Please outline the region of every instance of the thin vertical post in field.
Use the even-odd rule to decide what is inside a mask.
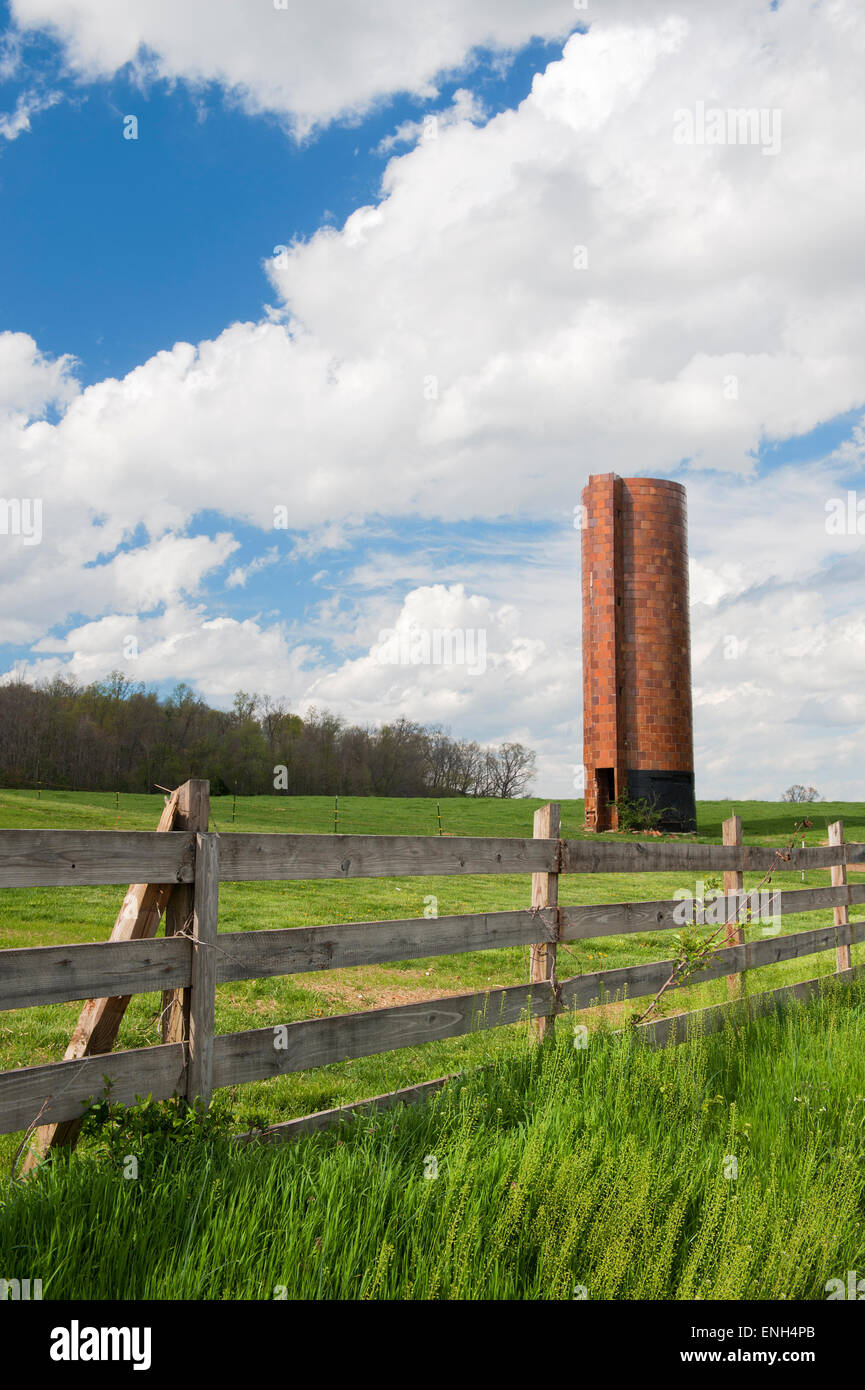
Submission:
[[[722,835],[724,845],[740,847],[743,843],[741,818],[735,814],[723,822]],[[742,893],[744,876],[741,870],[724,871],[723,880],[724,894],[737,893],[737,903]],[[744,945],[745,937],[744,925],[737,915],[737,922],[726,924],[725,946]],[[745,990],[745,973],[727,975],[727,990],[729,995],[736,997],[743,995]],[[725,914],[728,918],[732,915],[728,908]]]
[[[839,944],[836,948],[836,971],[844,971],[851,969],[851,950],[849,944]],[[840,856],[844,862],[830,868],[832,887],[846,887],[847,883],[846,854]],[[843,821],[839,820],[828,827],[829,844],[835,846],[844,846]],[[847,928],[849,924],[849,907],[845,904],[834,907],[834,924],[836,928]]]
[[[212,1093],[216,980],[217,976],[216,947],[218,927],[219,837],[216,833],[199,833],[196,837],[196,851],[192,937],[193,947],[189,1004],[189,1021],[187,1083],[187,1099],[191,1102],[197,1100],[205,1108],[209,1105]]]
[[[555,981],[557,945],[548,940],[531,946],[530,963],[530,983]],[[531,905],[533,909],[556,908],[558,904],[558,873],[532,873],[532,896]],[[557,803],[548,803],[535,811],[533,825],[533,838],[559,840],[561,829],[561,806]],[[552,1038],[554,1030],[554,1014],[551,1010],[549,1016],[532,1020],[537,1039],[540,1043],[548,1036]]]

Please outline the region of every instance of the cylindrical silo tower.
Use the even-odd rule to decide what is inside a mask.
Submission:
[[[632,798],[645,798],[663,812],[662,828],[687,832],[696,829],[693,745],[686,498],[682,484],[650,478],[623,478],[607,474],[591,476],[582,494],[582,645],[584,712],[585,812],[587,827],[599,830],[617,827],[616,810],[611,805],[625,788]]]

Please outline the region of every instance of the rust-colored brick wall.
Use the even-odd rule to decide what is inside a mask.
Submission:
[[[664,810],[664,824],[671,829],[695,829],[686,498],[684,487],[672,481],[593,475],[583,493],[582,564],[584,743],[586,825],[600,830],[616,826],[616,814],[606,804],[627,788],[632,796],[645,796]]]

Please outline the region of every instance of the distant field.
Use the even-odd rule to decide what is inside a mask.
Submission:
[[[0,828],[42,827],[154,829],[164,801],[161,795],[120,794],[118,814],[113,793],[44,791],[39,799],[34,791],[0,789]],[[697,802],[698,840],[720,841],[722,821],[734,812],[742,817],[746,841],[762,844],[786,835],[805,812],[815,825],[803,835],[809,844],[825,841],[828,823],[844,818],[848,839],[865,838],[865,802],[820,802],[810,806],[758,801]],[[237,797],[236,822],[232,823],[232,796],[211,798],[212,829],[272,832],[332,833],[334,800],[326,796],[295,797],[291,796]],[[339,801],[339,828],[341,833],[438,834],[436,800],[424,798],[341,797]],[[463,835],[532,835],[532,813],[550,798],[527,798],[514,800],[454,798],[439,801],[444,832]],[[591,837],[583,828],[584,806],[582,799],[561,800],[564,837]]]
[[[217,1031],[226,1032],[527,981],[528,949],[513,949],[220,985],[217,1000]],[[436,896],[440,915],[527,906],[531,897],[528,875],[221,885],[220,928],[225,931],[423,916],[425,897]],[[216,1106],[234,1111],[238,1127],[277,1120],[372,1095],[473,1065],[477,1060],[520,1054],[526,1029],[518,1026],[331,1066],[217,1093]],[[0,894],[0,948],[106,940],[124,894],[122,887],[4,890]],[[121,795],[118,812],[113,794],[0,791],[0,828],[39,827],[154,829],[163,803],[162,796]],[[238,797],[234,822],[231,796],[212,801],[212,827],[224,835],[237,831],[329,833],[333,830],[333,798]],[[0,1015],[0,1068],[61,1059],[81,1005],[73,1003]],[[437,834],[436,803],[425,799],[340,798],[339,832],[374,834]],[[484,836],[532,836],[532,815],[542,800],[443,800],[440,805],[445,833]],[[746,843],[781,845],[804,810],[780,802],[698,803],[698,841],[719,842],[722,820],[734,811],[742,817]],[[678,874],[563,876],[559,891],[563,905],[671,898],[676,889],[696,886]],[[671,950],[663,932],[583,941],[560,948],[559,977],[668,957]],[[819,803],[805,809],[814,826],[799,837],[809,844],[826,843],[828,823],[842,818],[848,840],[865,840],[865,803]],[[749,993],[834,971],[834,952],[749,972]],[[118,1047],[143,1047],[158,1041],[159,996],[133,998],[121,1030]],[[723,979],[666,995],[661,1012],[673,1013],[726,999]],[[775,875],[775,887],[828,886],[829,871]],[[563,801],[563,837],[582,836],[583,802]],[[784,918],[785,932],[832,923],[832,910]],[[14,1152],[17,1139],[0,1137],[0,1160]],[[865,961],[865,945],[852,948],[855,963]],[[582,1016],[594,1028],[600,1010]],[[748,874],[745,887],[755,886],[759,876]],[[614,1020],[622,1007],[609,1006]]]

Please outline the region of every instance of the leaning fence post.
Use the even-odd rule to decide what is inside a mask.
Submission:
[[[836,928],[847,928],[841,935],[848,938],[847,944],[838,944],[836,948],[836,971],[845,971],[851,969],[851,954],[849,942],[849,907],[845,904],[834,907],[834,924]],[[841,857],[844,862],[831,867],[831,883],[833,887],[847,887],[846,852]],[[829,844],[835,846],[844,846],[843,821],[839,820],[828,827]]]
[[[82,1007],[77,1024],[66,1050],[64,1060],[79,1060],[91,1055],[111,1052],[131,996],[89,998]],[[110,935],[110,941],[138,940],[154,936],[167,903],[180,888],[162,884],[133,883],[128,889]],[[81,1117],[37,1128],[33,1145],[28,1151],[21,1168],[22,1175],[31,1171],[49,1151],[64,1146],[74,1148],[81,1125]],[[158,832],[168,833],[176,829],[179,804],[189,784],[185,784],[167,796],[157,827]]]
[[[219,837],[216,833],[197,833],[196,850],[192,942],[192,962],[190,994],[187,1081],[187,1100],[192,1103],[197,1099],[204,1108],[209,1105],[213,1088],[213,1048],[215,1024],[215,994],[217,973],[216,948],[218,925]]]
[[[727,947],[745,944],[744,925],[739,917],[742,904],[741,897],[743,890],[744,875],[742,870],[724,871],[723,882],[725,898],[725,919],[729,919],[731,915],[726,899],[728,894],[735,893],[737,906],[735,923],[727,922],[725,934]],[[741,847],[743,842],[741,817],[734,815],[723,822],[722,835],[724,845]],[[745,993],[745,976],[743,972],[726,976],[728,994],[738,997]]]
[[[557,948],[555,943],[548,940],[531,946],[530,963],[530,982],[555,982],[555,972]],[[556,908],[558,903],[558,872],[532,873],[532,909]],[[535,811],[533,823],[533,838],[559,840],[561,827],[561,806],[557,803],[548,803]],[[554,1014],[551,1008],[549,1016],[536,1018],[534,1024],[537,1040],[541,1043],[549,1033],[551,1039],[554,1031]]]

